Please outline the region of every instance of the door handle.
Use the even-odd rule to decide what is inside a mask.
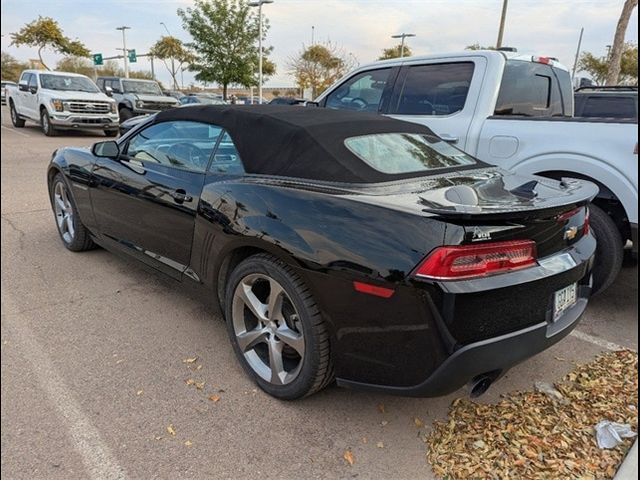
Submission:
[[[459,137],[454,136],[446,134],[439,135],[439,137],[444,141],[448,143],[454,144],[458,143],[459,139]]]
[[[187,195],[185,190],[183,189],[178,189],[170,193],[175,202],[180,204],[186,202],[190,202],[193,200],[193,196]]]

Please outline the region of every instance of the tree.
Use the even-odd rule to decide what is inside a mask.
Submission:
[[[178,83],[177,78],[177,74],[182,68],[184,64],[190,64],[195,58],[192,52],[189,51],[181,40],[171,36],[162,36],[151,48],[149,52],[152,56],[161,60],[171,75],[174,88],[177,88]],[[166,63],[169,59],[170,63]]]
[[[245,0],[195,0],[194,8],[178,9],[177,13],[182,20],[183,26],[191,35],[193,42],[189,45],[194,50],[195,56],[188,69],[196,72],[196,79],[205,82],[216,82],[222,86],[223,96],[226,100],[228,85],[237,84],[247,87],[257,85],[259,24],[261,20],[250,8]],[[263,47],[263,75],[267,77],[275,73],[275,65],[265,57],[272,51],[272,47]],[[268,21],[263,20],[263,43],[269,27]]]
[[[90,54],[89,50],[78,40],[72,40],[64,35],[57,22],[51,18],[39,16],[38,19],[31,22],[22,27],[19,32],[11,34],[12,41],[11,45],[19,46],[23,45],[38,48],[38,56],[41,63],[50,71],[49,67],[44,62],[42,58],[42,53],[43,49],[48,48],[58,53],[75,56],[84,57],[88,57]]]
[[[616,81],[624,84],[637,83],[638,79],[638,45],[631,43],[625,43],[621,58],[619,75]],[[602,85],[606,83],[610,65],[610,58],[598,57],[590,52],[584,52],[581,56],[578,65],[579,69],[590,74],[596,84]]]
[[[624,39],[629,22],[633,11],[638,5],[638,0],[626,0],[619,20],[617,25],[613,43],[611,50],[609,66],[607,72],[606,85],[615,85],[618,83],[620,74],[623,55],[625,48],[625,44]],[[637,69],[636,71],[636,79],[637,77]]]
[[[129,74],[129,78],[138,79],[153,80],[153,76],[151,72],[149,71],[142,70],[136,71],[131,71],[130,69]],[[161,84],[160,82],[157,83]]]
[[[92,63],[85,57],[70,56],[64,58],[57,62],[56,66],[56,70],[66,72],[78,73],[84,75],[91,77],[94,75],[94,67]]]
[[[486,47],[481,45],[480,43],[476,42],[476,43],[469,45],[465,47],[465,50],[477,51],[478,50],[495,50],[495,47]]]
[[[383,53],[377,60],[382,60],[398,58],[402,56],[409,57],[407,56],[412,56],[412,50],[406,45],[403,47],[400,43],[394,47],[383,49]]]
[[[28,62],[21,62],[19,61],[11,55],[5,52],[1,52],[0,61],[0,68],[2,72],[2,79],[17,82],[19,78],[22,71],[29,68]]]
[[[308,47],[303,46],[301,52],[294,58],[289,61],[290,72],[294,77],[297,84],[301,89],[311,88],[314,99],[320,93],[357,64],[355,58],[352,54],[348,54],[334,44],[328,42],[324,44],[317,43]]]

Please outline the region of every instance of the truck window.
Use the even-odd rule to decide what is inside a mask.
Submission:
[[[437,116],[450,115],[462,110],[465,105],[474,70],[474,62],[460,62],[458,63],[419,65],[408,67],[406,76],[400,91],[397,105],[394,111],[392,105],[392,113],[410,115],[426,115]]]
[[[37,88],[37,76],[33,74],[31,74],[28,81],[28,85],[31,89],[33,87]]]
[[[582,102],[584,102],[584,106],[581,112],[581,117],[612,118],[637,118],[636,107],[634,98],[627,96],[622,96],[602,95],[600,96],[583,96]]]
[[[524,116],[533,117],[570,116],[573,111],[567,112],[563,104],[563,96],[560,90],[560,81],[558,76],[567,73],[559,69],[554,70],[551,66],[527,61],[515,60],[508,60],[506,64],[494,115],[505,116]],[[567,91],[566,95],[570,95]]]
[[[391,72],[391,68],[367,71],[355,75],[337,88],[326,97],[326,108],[376,112],[379,110],[382,96]]]
[[[104,91],[105,80],[102,78],[98,78],[96,83],[97,83],[98,88],[103,91]]]
[[[24,84],[28,84],[30,80],[30,78],[34,75],[30,73],[23,73],[20,78],[19,83]]]

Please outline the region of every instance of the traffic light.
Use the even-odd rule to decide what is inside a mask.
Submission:
[[[135,49],[131,49],[129,50],[128,51],[128,61],[131,63],[136,63],[137,61],[137,56],[136,51]]]
[[[97,66],[103,65],[103,55],[100,53],[95,53],[97,54],[93,54],[93,63],[96,67]]]

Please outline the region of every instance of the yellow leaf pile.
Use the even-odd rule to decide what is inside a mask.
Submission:
[[[575,368],[556,387],[567,401],[566,405],[555,401],[542,392],[517,392],[507,395],[497,404],[489,405],[479,404],[467,399],[457,399],[451,405],[448,422],[437,422],[427,439],[429,462],[437,475],[451,479],[482,478],[518,478],[535,479],[558,478],[612,478],[634,439],[629,439],[614,449],[606,450],[598,448],[593,428],[601,419],[630,424],[637,432],[638,384],[638,357],[636,352],[624,350],[601,355],[592,362]]]

